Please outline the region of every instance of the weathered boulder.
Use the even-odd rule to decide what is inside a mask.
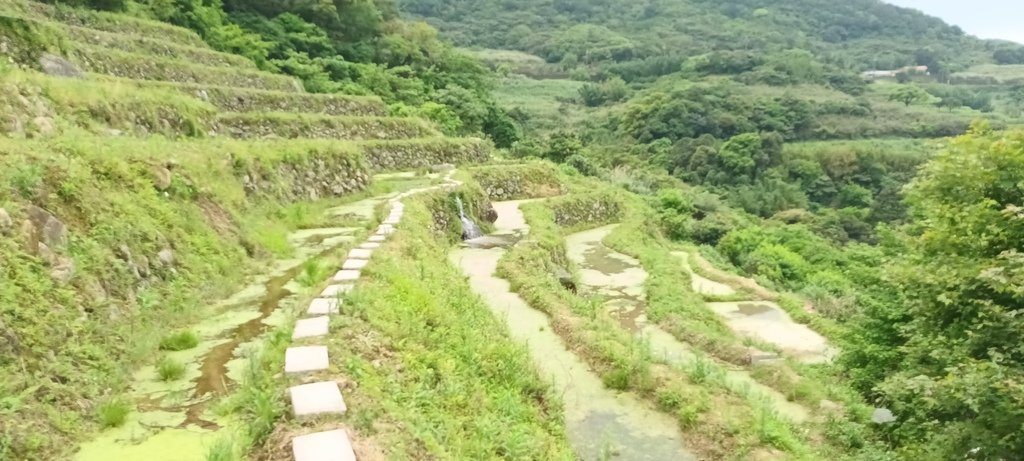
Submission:
[[[38,253],[40,244],[44,244],[51,250],[58,252],[67,242],[67,230],[65,224],[47,211],[34,205],[29,205],[26,209],[26,214],[28,218],[23,224],[21,229],[27,250],[31,253]]]
[[[13,227],[13,220],[5,209],[0,208],[0,235],[8,235]]]
[[[39,64],[42,71],[48,75],[84,79],[84,75],[75,65],[61,57],[48,53],[42,53],[39,59]]]
[[[558,279],[561,285],[566,289],[574,293],[577,293],[577,286],[573,278],[571,273],[561,268],[555,270],[555,275]]]
[[[153,168],[154,180],[154,185],[157,190],[164,191],[171,187],[172,181],[172,174],[170,169],[165,166],[157,166]]]
[[[57,261],[53,266],[50,272],[51,277],[60,284],[67,284],[74,277],[75,271],[75,267],[74,263],[70,258],[64,257],[58,257]]]
[[[32,121],[33,129],[30,134],[35,137],[47,137],[53,135],[56,131],[56,127],[53,119],[49,117],[40,116],[34,118]]]
[[[172,249],[167,248],[160,251],[157,256],[158,259],[161,264],[166,267],[172,267],[175,263],[175,257]]]

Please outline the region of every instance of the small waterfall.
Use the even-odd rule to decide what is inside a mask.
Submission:
[[[478,225],[465,215],[463,204],[460,197],[456,196],[455,199],[458,207],[462,229],[462,240],[469,240],[483,236],[483,232]]]

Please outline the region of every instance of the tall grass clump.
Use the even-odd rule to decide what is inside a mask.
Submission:
[[[159,347],[160,350],[169,351],[180,351],[194,348],[198,345],[199,341],[197,334],[193,331],[185,330],[173,334],[166,337],[161,340]]]
[[[161,380],[166,382],[180,379],[184,375],[185,369],[185,364],[180,361],[165,355],[156,366],[158,376]]]
[[[97,408],[97,416],[101,425],[105,428],[118,427],[124,424],[128,415],[131,410],[130,404],[126,400],[119,398],[113,398],[100,404]]]

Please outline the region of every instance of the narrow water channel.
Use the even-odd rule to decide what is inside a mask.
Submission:
[[[628,461],[683,461],[696,459],[685,448],[677,423],[670,417],[647,407],[631,394],[616,392],[605,388],[600,378],[582,361],[566,347],[559,336],[552,330],[548,317],[543,313],[532,308],[510,289],[509,283],[495,275],[498,262],[505,251],[501,243],[507,246],[524,236],[528,228],[519,209],[520,202],[501,202],[494,204],[498,217],[495,234],[469,242],[469,247],[452,251],[449,258],[468,276],[473,290],[485,300],[495,314],[506,321],[511,337],[526,344],[541,375],[549,380],[557,393],[562,396],[568,436],[577,456],[586,461],[609,459]]]
[[[566,237],[567,256],[579,267],[581,285],[588,291],[607,296],[605,307],[609,315],[618,320],[621,326],[647,341],[653,355],[665,363],[682,367],[692,366],[698,358],[690,347],[662,329],[646,320],[646,302],[643,285],[648,275],[637,260],[608,248],[600,242],[617,226],[612,225],[576,233]],[[799,423],[809,417],[808,409],[787,400],[785,396],[774,389],[759,383],[747,371],[740,369],[724,368],[724,382],[731,390],[738,391],[746,389],[769,402],[781,415]],[[721,293],[728,287],[711,285],[712,289]]]

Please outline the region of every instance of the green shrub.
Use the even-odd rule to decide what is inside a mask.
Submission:
[[[199,342],[198,336],[192,331],[186,331],[188,330],[175,333],[162,339],[159,346],[160,350],[171,351],[180,351],[190,349],[196,347]]]
[[[185,364],[166,355],[156,366],[158,375],[162,381],[173,381],[181,378],[185,372]]]
[[[131,410],[129,403],[122,399],[118,398],[114,398],[101,403],[97,408],[97,414],[100,424],[105,428],[122,426]]]

